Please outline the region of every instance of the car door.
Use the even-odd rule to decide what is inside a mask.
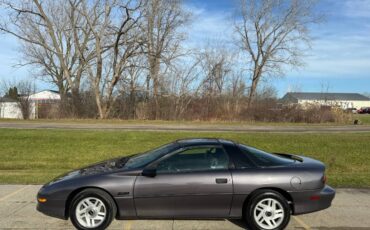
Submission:
[[[134,199],[138,217],[166,217],[170,218],[177,217],[228,217],[229,215],[233,191],[232,178],[229,169],[229,158],[227,154],[221,146],[195,146],[197,147],[184,148],[170,154],[155,164],[156,175],[152,177],[142,175],[137,177],[134,190]]]

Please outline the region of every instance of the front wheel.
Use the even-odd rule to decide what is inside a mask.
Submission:
[[[245,209],[245,218],[247,222],[249,229],[258,230],[279,230],[283,229],[288,225],[290,218],[290,207],[286,199],[280,194],[274,191],[270,190],[263,190],[254,195],[248,203]]]
[[[116,214],[116,207],[114,202],[110,195],[105,192],[101,190],[95,189],[86,189],[76,195],[71,202],[70,217],[73,224],[77,229],[86,230],[96,230],[105,229],[109,226]]]

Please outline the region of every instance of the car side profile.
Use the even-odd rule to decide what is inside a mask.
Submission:
[[[321,210],[330,207],[336,192],[326,184],[325,167],[321,162],[307,157],[278,153],[268,153],[258,149],[231,141],[220,139],[184,139],[170,143],[148,152],[106,161],[67,173],[44,185],[37,195],[37,210],[47,215],[63,219],[70,218],[76,229],[105,229],[115,219],[207,219],[211,218],[244,219],[249,229],[283,229],[288,225],[291,215],[297,215]]]

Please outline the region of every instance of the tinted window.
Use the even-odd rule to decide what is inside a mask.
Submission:
[[[229,155],[233,160],[234,166],[238,169],[251,168],[255,167],[255,165],[237,146],[232,143],[233,144],[228,144],[224,145],[225,150],[227,151]]]
[[[162,173],[185,172],[200,171],[204,171],[222,169],[227,169],[229,164],[228,156],[221,147],[196,147],[194,148],[187,149],[176,154],[160,162],[157,167],[157,172]]]
[[[256,165],[264,167],[275,166],[279,166],[284,165],[291,164],[295,161],[294,160],[285,158],[274,154],[268,153],[258,149],[252,147],[248,147],[243,145],[239,145],[239,146],[243,153],[253,161]]]
[[[125,168],[129,169],[142,167],[163,156],[166,154],[175,150],[178,148],[178,144],[172,143],[160,147],[142,154],[137,155],[132,157],[125,163],[124,168]]]

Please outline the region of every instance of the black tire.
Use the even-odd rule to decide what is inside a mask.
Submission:
[[[71,203],[69,212],[72,224],[78,229],[83,230],[103,230],[107,228],[111,223],[116,216],[117,210],[116,204],[115,203],[111,196],[104,191],[99,189],[86,189],[76,194],[78,195],[75,195]],[[79,223],[79,222],[76,216],[76,210],[77,206],[80,202],[86,198],[90,198],[88,197],[96,198],[103,202],[106,208],[106,213],[105,218],[102,223],[98,224],[100,225],[96,227],[85,227]]]
[[[244,218],[246,222],[248,230],[267,230],[265,229],[274,230],[280,230],[285,228],[288,224],[290,220],[291,210],[291,209],[287,201],[284,196],[277,192],[272,190],[260,190],[253,194],[252,195],[252,196],[247,203],[244,208]],[[259,225],[255,219],[254,214],[257,204],[262,201],[267,199],[272,199],[276,201],[277,202],[279,202],[284,212],[284,216],[281,221],[278,219],[279,224],[273,228],[263,228],[265,227]],[[267,214],[271,215],[270,213]],[[267,222],[263,222],[266,223],[267,225]]]

